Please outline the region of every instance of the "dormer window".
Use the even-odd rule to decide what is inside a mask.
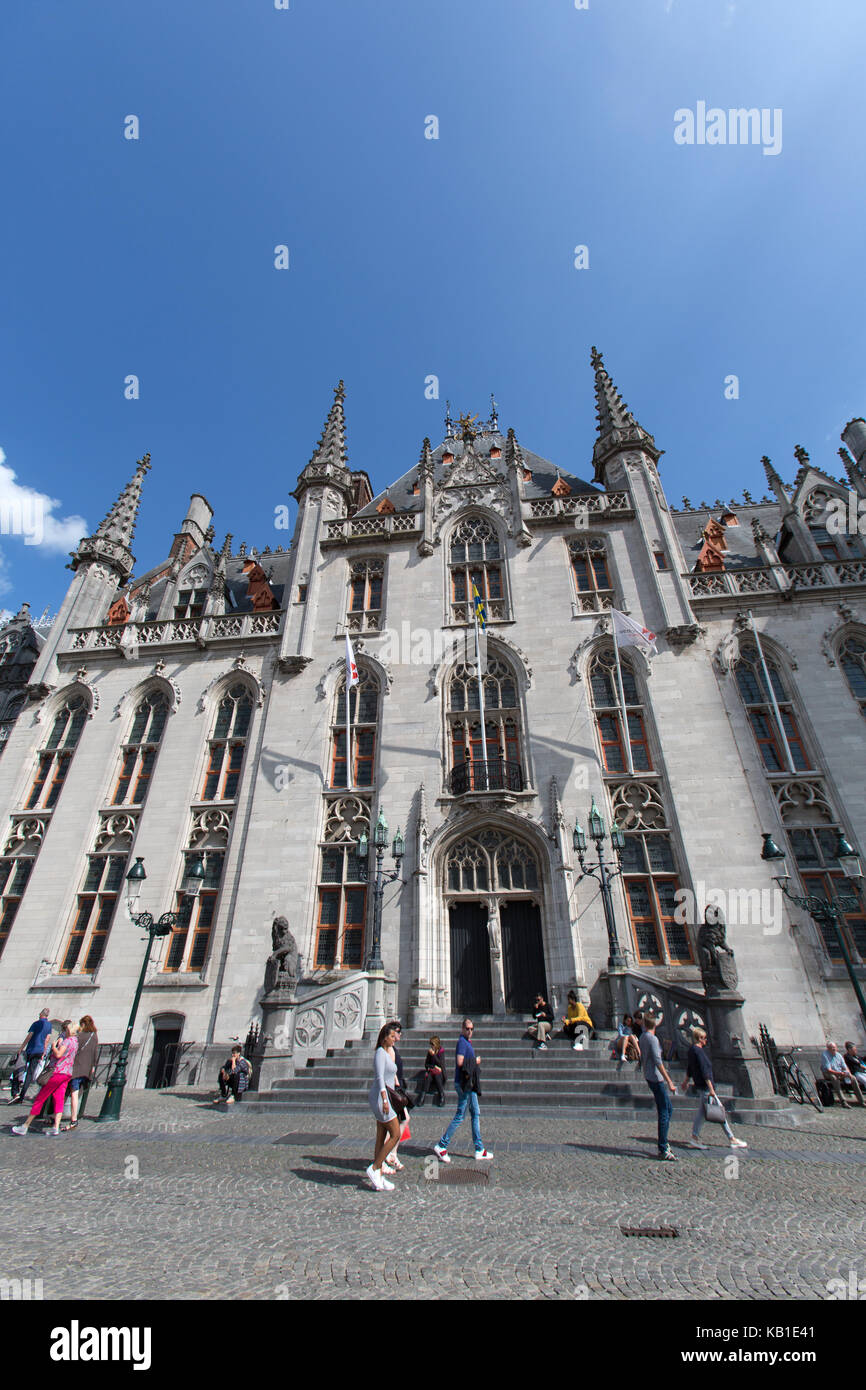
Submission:
[[[207,589],[183,589],[178,592],[174,610],[174,616],[175,620],[193,619],[201,616],[204,610],[207,594]]]

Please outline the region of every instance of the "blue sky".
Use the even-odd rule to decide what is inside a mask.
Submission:
[[[261,547],[286,543],[273,518],[312,453],[339,378],[346,379],[350,461],[380,488],[416,462],[423,436],[441,440],[444,404],[483,415],[495,391],[502,422],[529,448],[588,478],[595,425],[589,346],[597,344],[626,401],[663,450],[662,477],[672,501],[763,493],[762,453],[790,478],[796,443],[833,474],[844,422],[865,413],[863,179],[866,116],[862,64],[866,9],[860,0],[591,0],[584,11],[567,0],[297,0],[278,12],[271,0],[39,0],[7,0],[0,11],[0,118],[2,125],[0,251],[0,505],[46,497],[42,543],[0,534],[0,606],[56,610],[69,580],[65,552],[98,524],[146,449],[152,454],[135,546],[139,573],[163,558],[194,490],[213,504],[216,532]],[[782,148],[675,144],[675,111],[708,107],[782,110]],[[274,269],[274,246],[289,246],[290,269]],[[589,269],[574,269],[574,246],[589,247]],[[127,375],[139,377],[140,399],[123,398]],[[140,139],[124,139],[126,116],[139,117]],[[425,399],[425,378],[438,376],[440,400]],[[739,377],[739,399],[724,398],[727,375]],[[439,139],[425,139],[425,118],[438,117]]]

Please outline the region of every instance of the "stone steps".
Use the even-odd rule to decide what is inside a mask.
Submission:
[[[610,1041],[603,1037],[591,1040],[583,1051],[574,1051],[568,1039],[554,1038],[544,1052],[523,1036],[525,1023],[499,1021],[478,1029],[478,1051],[482,1057],[482,1112],[527,1114],[563,1111],[574,1117],[646,1120],[655,1113],[654,1099],[634,1062],[618,1065],[610,1059]],[[243,1108],[263,1113],[305,1111],[368,1113],[367,1093],[372,1080],[373,1047],[367,1039],[309,1063],[291,1079],[276,1081],[270,1091],[247,1093]],[[808,1113],[779,1097],[763,1100],[733,1096],[729,1086],[718,1087],[732,1121],[758,1124],[803,1123]],[[404,1071],[411,1089],[422,1067],[431,1030],[405,1030],[401,1043]],[[453,1050],[459,1030],[457,1025],[443,1029],[446,1055],[446,1095],[442,1116],[453,1114],[455,1099],[453,1080]],[[691,1120],[696,1104],[694,1093],[673,1097],[673,1115],[676,1121]],[[679,1084],[684,1074],[681,1063],[665,1063],[674,1081]],[[424,1109],[412,1113],[419,1118],[436,1109],[429,1093]]]

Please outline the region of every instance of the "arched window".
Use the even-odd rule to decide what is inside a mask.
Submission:
[[[357,842],[362,831],[369,834],[370,808],[366,800],[352,796],[328,798],[323,842],[320,851],[320,867],[314,952],[315,969],[361,968],[363,960],[367,897],[367,858],[358,855]]]
[[[737,682],[766,770],[770,772],[801,771],[809,769],[810,761],[795,717],[793,703],[777,667],[765,652],[765,661],[785,737],[782,738],[764,675],[759,654],[754,644],[743,644],[735,669]],[[790,751],[793,769],[789,767],[785,743]]]
[[[652,771],[652,766],[644,712],[635,676],[627,660],[621,659],[622,693],[620,689],[615,655],[612,648],[605,648],[596,655],[590,666],[590,688],[605,773],[611,774],[629,773],[625,738],[630,746],[632,771]]]
[[[120,769],[111,800],[112,805],[141,805],[145,800],[158,750],[168,715],[168,699],[163,693],[155,691],[146,695],[138,705],[128,737],[122,748]]]
[[[88,703],[84,696],[76,693],[70,695],[55,717],[49,737],[38,755],[36,773],[24,809],[50,809],[56,804],[88,715]]]
[[[446,861],[447,891],[454,893],[537,891],[540,885],[540,873],[537,857],[527,844],[499,831],[487,830],[457,842],[448,853]]]
[[[372,787],[374,779],[380,689],[376,677],[366,667],[359,667],[359,684],[350,688],[349,712],[351,717],[352,763],[351,786]],[[332,788],[347,787],[346,700],[346,684],[343,676],[338,689],[331,735],[331,765],[328,785]]]
[[[794,780],[777,785],[775,789],[783,821],[805,894],[832,901],[839,895],[850,898],[851,885],[835,854],[840,827],[819,779],[805,781]],[[862,909],[840,915],[840,924],[849,955],[866,963],[866,911]],[[824,948],[831,961],[843,961],[843,957],[835,931],[827,924],[819,924]]]
[[[500,659],[489,659],[483,679],[484,721],[487,759],[485,768],[485,741],[482,737],[478,680],[474,669],[464,664],[457,665],[449,682],[447,715],[451,753],[451,790],[455,794],[471,791],[498,790],[523,790],[525,782],[521,756],[520,716],[516,682],[510,669]]]
[[[38,851],[38,843],[30,853],[0,858],[0,956],[3,951],[34,865]]]
[[[239,682],[230,689],[220,702],[213,733],[209,741],[208,762],[201,800],[207,801],[236,799],[253,707],[252,697],[247,686]]]
[[[483,517],[470,517],[462,521],[455,529],[451,538],[449,552],[449,573],[451,608],[451,621],[458,624],[473,623],[473,585],[484,600],[488,622],[507,618],[500,542],[494,526]]]
[[[350,566],[349,597],[347,625],[350,632],[378,631],[382,625],[384,561],[375,557],[353,562]]]
[[[625,849],[621,857],[622,879],[635,949],[639,962],[649,964],[685,964],[693,959],[686,925],[677,919],[679,881],[673,845],[660,792],[654,784],[625,782],[617,787],[612,797],[613,821],[625,834]]]
[[[609,571],[605,542],[600,537],[570,541],[569,552],[577,596],[579,611],[584,612],[600,611],[614,606],[614,593]]]
[[[866,718],[866,643],[861,637],[849,636],[842,644],[839,654],[839,663],[845,675],[853,695],[858,703],[861,712]]]
[[[199,850],[186,850],[184,856],[184,877],[195,858],[201,853],[204,863],[205,873],[199,893],[195,898],[186,898],[179,891],[177,898],[178,922],[169,935],[163,970],[168,973],[201,971],[206,962],[211,932],[220,889],[225,857],[225,849],[203,847]]]

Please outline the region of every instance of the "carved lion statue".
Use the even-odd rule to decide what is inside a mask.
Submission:
[[[293,989],[297,983],[299,970],[299,955],[296,942],[289,928],[288,920],[281,915],[274,919],[272,927],[272,952],[267,961],[265,975],[265,993],[278,989]]]
[[[734,991],[739,981],[733,950],[728,946],[726,939],[726,926],[722,910],[714,905],[705,908],[704,921],[698,932],[698,956],[705,993],[711,995],[724,991]]]

